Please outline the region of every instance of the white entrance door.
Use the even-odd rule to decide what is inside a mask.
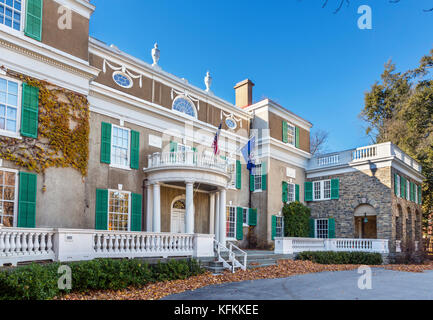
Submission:
[[[173,208],[171,214],[171,232],[174,233],[185,233],[185,210],[183,209],[177,209]]]

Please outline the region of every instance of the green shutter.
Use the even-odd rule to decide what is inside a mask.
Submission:
[[[276,223],[277,218],[276,216],[272,216],[272,240],[274,240],[276,236],[276,225],[277,221]]]
[[[102,122],[101,125],[101,141],[100,162],[110,164],[111,162],[111,139],[112,125],[109,123]]]
[[[133,193],[131,195],[131,224],[130,231],[134,231],[137,232],[142,231],[142,195]]]
[[[42,32],[42,26],[43,4],[43,0],[27,0],[26,20],[25,31],[25,35],[41,42]]]
[[[410,182],[411,188],[411,201],[414,202],[415,202],[415,184],[412,182]]]
[[[298,127],[296,127],[295,130],[295,147],[298,148],[300,147],[300,131]]]
[[[253,192],[255,191],[254,180],[254,175],[252,174],[250,174],[250,180],[249,178],[250,182],[250,191]]]
[[[332,239],[335,238],[335,220],[334,218],[330,218],[329,220],[328,218],[328,238]]]
[[[287,203],[288,201],[288,183],[284,181],[282,183],[282,201],[283,203]]]
[[[130,152],[131,160],[130,165],[131,169],[135,169],[138,170],[139,168],[139,155],[140,133],[136,131],[131,130],[131,148]]]
[[[297,183],[295,186],[295,201],[298,201],[299,203],[300,199],[300,187]]]
[[[170,152],[177,152],[178,143],[174,141],[170,141]]]
[[[261,166],[262,174],[262,191],[267,190],[267,169],[266,162],[263,162]]]
[[[250,208],[249,211],[249,215],[248,220],[249,226],[257,226],[257,209]]]
[[[97,189],[96,192],[96,201],[95,222],[95,229],[98,230],[107,230],[108,228],[108,190],[101,189]]]
[[[237,207],[236,227],[236,239],[239,240],[243,240],[243,208],[241,207]]]
[[[394,193],[397,197],[398,193],[398,175],[396,174],[394,174]]]
[[[400,196],[401,198],[405,198],[405,190],[406,186],[405,179],[402,177],[400,177]]]
[[[315,238],[315,219],[310,218],[309,221],[309,237],[311,238]]]
[[[282,140],[284,143],[288,143],[288,123],[285,121],[283,121],[282,124]]]
[[[305,192],[305,201],[313,201],[313,183],[311,182],[305,182],[304,186]]]
[[[38,136],[38,121],[39,99],[39,88],[31,86],[26,83],[23,83],[22,90],[22,97],[21,130],[21,135],[26,137],[37,138]]]
[[[37,175],[32,173],[19,172],[19,190],[18,217],[17,226],[21,228],[35,228],[36,224],[35,222],[36,216],[36,204],[37,182]]]
[[[331,199],[339,199],[339,179],[332,179],[331,182]]]
[[[242,169],[241,162],[242,161],[238,160],[236,162],[236,187],[237,189],[241,189],[242,185]]]
[[[422,202],[422,187],[420,186],[418,186],[418,204],[420,204],[421,206]]]

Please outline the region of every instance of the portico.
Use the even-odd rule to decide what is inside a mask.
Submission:
[[[168,153],[156,153],[149,156],[148,168],[143,169],[147,176],[146,192],[147,196],[146,219],[146,232],[165,232],[178,233],[181,229],[187,234],[202,233],[204,229],[210,234],[214,234],[216,240],[222,243],[226,242],[226,196],[227,184],[230,178],[228,166],[224,160],[218,157],[212,158],[202,156],[194,152],[172,152]],[[198,196],[205,198],[207,206],[202,206],[197,210],[193,200]],[[163,193],[166,189],[178,190],[177,195]],[[179,223],[183,223],[185,227],[180,229],[176,227]],[[163,225],[170,230],[163,230]],[[175,218],[177,223],[172,223]],[[169,222],[163,220],[169,218]]]

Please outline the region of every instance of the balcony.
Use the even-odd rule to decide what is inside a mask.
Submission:
[[[345,166],[360,164],[364,162],[376,162],[374,161],[397,159],[421,174],[422,169],[421,165],[405,153],[397,146],[389,142],[385,143],[362,147],[354,149],[324,155],[317,157],[311,159],[307,170],[310,171],[315,170],[319,170],[323,168],[335,168]]]

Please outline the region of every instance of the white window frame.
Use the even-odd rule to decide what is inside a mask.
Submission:
[[[293,146],[295,146],[296,142],[296,127],[288,122],[287,123],[287,143]],[[293,133],[289,135],[292,131]],[[289,138],[292,137],[292,139]]]
[[[13,223],[13,227],[17,227],[18,209],[18,199],[19,199],[18,195],[19,189],[19,174],[18,176],[19,171],[17,170],[1,167],[0,166],[0,171],[15,173],[15,189],[14,193],[15,197],[13,202],[14,204],[14,210]]]
[[[288,183],[287,186],[287,203],[291,203],[296,201],[296,185],[293,183]],[[290,189],[292,189],[292,193],[291,191]],[[292,194],[292,199],[291,197]]]
[[[234,228],[233,237],[229,236],[228,234],[229,230],[227,230],[227,223],[226,226],[226,236],[228,240],[236,240],[237,224],[237,207],[235,206],[230,205],[226,206],[226,213],[225,211],[226,217],[226,222],[228,221],[227,218],[227,210],[233,209],[234,211],[234,220],[233,225],[234,223]]]
[[[313,201],[322,201],[331,200],[332,196],[332,184],[331,179],[325,179],[327,180],[314,181],[313,184]],[[325,182],[329,182],[330,190],[329,195],[330,196],[325,198]],[[316,197],[316,193],[317,189],[316,186],[319,185],[319,187],[320,197],[318,198]]]
[[[284,216],[280,215],[277,215],[276,218],[275,235],[275,237],[284,237]],[[278,226],[278,220],[282,221],[281,222],[281,227]],[[279,229],[281,229],[280,231],[280,235],[278,232]]]
[[[7,131],[7,130],[0,129],[0,135],[3,136],[19,139],[22,139],[20,132],[21,128],[21,124],[22,104],[22,81],[20,81],[10,77],[1,75],[0,78],[9,81],[17,83],[18,87],[17,106],[17,111],[16,128],[16,132]],[[6,106],[5,115],[7,112],[7,102],[5,105]],[[6,127],[6,121],[5,123],[5,129]],[[7,100],[7,95],[6,97],[6,102]]]
[[[110,157],[111,157],[110,166],[116,168],[127,170],[131,170],[130,166],[131,162],[131,154],[130,156],[131,150],[131,130],[128,128],[122,126],[114,125],[113,123],[111,133],[111,138]],[[118,164],[113,162],[113,148],[114,134],[114,130],[112,130],[116,127],[119,129],[128,131],[128,144],[127,157],[128,159],[126,167],[125,165]]]
[[[315,238],[326,239],[328,239],[329,235],[329,219],[315,219],[315,225],[314,230],[315,234]],[[318,228],[319,224],[318,222],[321,221],[326,221],[326,227],[326,237],[319,237],[319,230]],[[325,230],[324,228],[320,230],[323,231]]]
[[[107,226],[109,230],[110,216],[110,196],[111,192],[120,192],[118,193],[128,194],[128,227],[126,232],[129,232],[131,228],[131,200],[132,202],[131,192],[127,191],[112,189],[108,189],[108,204],[107,213],[108,211],[107,218]],[[121,232],[123,231],[118,231]]]
[[[243,213],[243,217],[245,221],[243,221],[243,225],[244,227],[248,227],[249,225],[249,208],[243,207],[242,206]]]
[[[188,118],[189,119],[197,120],[198,119],[198,115],[197,108],[193,101],[188,97],[185,95],[180,95],[174,98],[171,106],[171,110],[175,113],[179,115],[181,115]],[[192,106],[194,111],[195,116],[192,116],[188,114],[174,109],[174,105],[177,100],[179,100],[180,99],[184,99],[188,101]]]
[[[257,166],[253,168],[254,176],[254,192],[262,192],[263,181],[262,180],[263,176],[262,169],[262,165],[263,164],[259,163],[255,165]],[[256,188],[256,187],[259,183],[257,182],[258,180],[260,181],[260,188]],[[258,167],[259,169],[260,174],[257,174],[256,171]]]
[[[7,24],[0,23],[0,30],[5,31],[9,33],[11,33],[10,30],[13,33],[15,33],[21,36],[24,36],[25,28],[25,20],[27,16],[27,0],[21,0],[21,14],[20,29],[19,31],[13,28],[13,26],[11,27],[5,25]]]
[[[236,159],[234,158],[227,158],[227,160],[226,160],[229,167],[233,167],[233,169],[231,173],[231,179],[228,184],[228,188],[231,189],[236,189],[236,182],[237,178],[236,169]]]

